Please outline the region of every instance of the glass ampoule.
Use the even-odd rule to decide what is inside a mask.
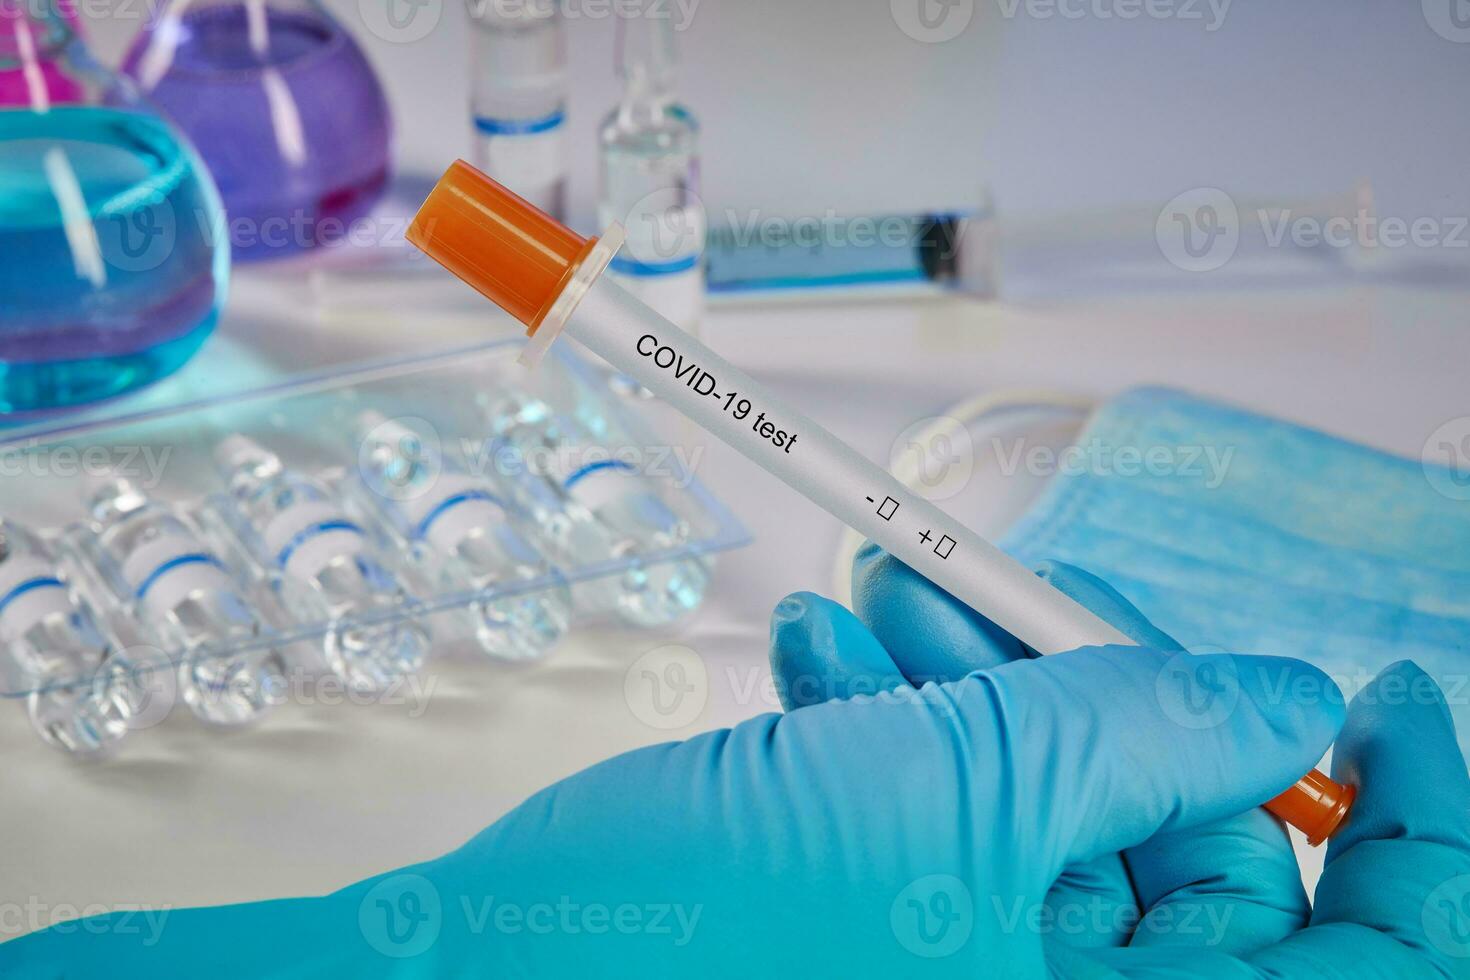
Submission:
[[[489,654],[512,659],[532,659],[545,653],[567,630],[572,608],[570,589],[523,529],[515,506],[491,478],[470,473],[454,454],[440,450],[436,434],[426,439],[423,420],[389,419],[370,411],[358,419],[359,470],[370,497],[409,543],[415,557],[439,587],[450,590],[497,590],[508,593],[477,601],[469,609],[478,641]],[[539,580],[541,584],[524,592],[517,586]]]
[[[603,123],[599,132],[601,193],[598,212],[602,228],[619,221],[627,232],[627,241],[608,269],[627,290],[685,330],[696,334],[704,312],[704,255],[707,219],[700,199],[699,128],[691,112],[677,101],[674,89],[676,78],[675,31],[671,13],[654,5],[617,19],[617,69],[623,84],[622,98]]]
[[[284,659],[269,641],[268,627],[248,598],[248,589],[215,549],[173,508],[148,496],[126,479],[118,478],[107,481],[92,497],[91,510],[99,565],[133,614],[162,648],[181,651],[177,671],[180,695],[196,716],[211,724],[228,726],[252,723],[274,706],[285,671]]]
[[[104,634],[89,603],[71,586],[56,553],[35,534],[14,521],[0,519],[0,645],[18,673],[18,681],[30,688],[26,704],[32,725],[46,743],[75,755],[88,756],[106,752],[129,732],[129,722],[143,699],[141,679],[113,640]]]
[[[675,621],[698,607],[709,583],[709,562],[697,556],[645,562],[644,557],[677,549],[689,540],[690,529],[659,492],[657,480],[599,446],[576,419],[555,413],[545,402],[531,395],[513,394],[492,407],[496,463],[513,469],[518,477],[512,482],[521,501],[570,563],[582,565],[611,560],[629,561],[628,569],[598,586],[622,617],[637,626],[655,626]]]
[[[475,135],[475,162],[482,170],[542,210],[560,219],[565,217],[567,174],[566,116],[567,84],[564,25],[554,0],[468,0],[471,18],[471,109]]]
[[[215,459],[244,527],[244,536],[261,563],[271,571],[271,582],[283,603],[300,622],[330,622],[323,648],[330,669],[356,690],[381,691],[420,669],[430,644],[429,631],[413,617],[414,602],[403,584],[384,560],[378,545],[361,525],[349,517],[325,485],[285,467],[277,455],[247,437],[232,434],[216,447]]]

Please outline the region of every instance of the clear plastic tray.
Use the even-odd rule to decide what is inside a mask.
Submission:
[[[617,613],[616,582],[668,563],[706,558],[750,540],[743,525],[699,483],[678,451],[647,429],[628,403],[611,392],[602,374],[563,350],[530,373],[514,363],[521,344],[513,340],[478,345],[426,357],[301,378],[274,387],[96,422],[26,429],[23,435],[0,436],[0,516],[31,530],[61,559],[60,579],[95,612],[108,641],[120,650],[147,650],[150,670],[205,656],[229,656],[254,646],[285,651],[288,663],[316,670],[312,652],[329,631],[414,617],[433,633],[433,656],[451,647],[474,648],[474,620],[465,611],[498,596],[570,588],[574,621]],[[479,590],[443,587],[401,529],[374,507],[361,484],[356,430],[365,411],[426,424],[449,455],[503,483],[522,476],[506,472],[486,447],[495,429],[494,406],[512,392],[531,396],[578,423],[607,458],[629,465],[678,519],[678,538],[616,556],[566,553],[524,509],[518,519],[551,563],[545,574]],[[329,486],[406,587],[403,600],[361,618],[306,620],[284,602],[279,575],[248,543],[253,530],[232,503],[213,456],[220,441],[240,433],[278,454],[284,465]],[[88,500],[114,475],[122,475],[174,510],[242,584],[265,629],[248,641],[219,649],[171,647],[133,614],[136,604],[103,569]],[[89,676],[51,676],[44,679],[0,649],[0,697],[12,698],[92,682]]]

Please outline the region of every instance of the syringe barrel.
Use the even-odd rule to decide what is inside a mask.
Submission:
[[[593,283],[566,323],[565,332],[850,527],[858,531],[1040,653],[1051,654],[1090,645],[1133,644],[1129,638],[926,500],[627,292],[605,275]]]

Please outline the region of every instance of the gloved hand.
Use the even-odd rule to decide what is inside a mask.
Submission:
[[[1333,777],[1361,787],[1350,821],[1330,843],[1314,909],[1308,904],[1284,828],[1259,808],[1203,825],[1164,829],[1139,844],[1067,866],[1049,889],[1036,922],[1044,929],[1043,954],[1053,972],[1065,976],[1107,972],[1176,976],[1278,975],[1283,976],[1470,976],[1470,783],[1443,694],[1433,680],[1409,662],[1388,667],[1354,699],[1334,752]],[[824,678],[821,686],[781,688],[788,710],[858,691],[953,678],[1030,655],[1016,640],[870,542],[857,554],[853,579],[855,613],[815,595],[792,596],[778,610],[773,629],[773,669],[778,678]],[[1209,725],[1245,680],[1211,670],[1213,656],[1172,663],[1161,672],[1158,709],[1186,726]],[[1038,573],[1144,646],[1164,651],[1181,649],[1105,583],[1071,565],[1049,564]],[[1161,764],[1189,765],[1189,760],[1168,746],[1145,745],[1162,757],[1141,761],[1134,778],[1151,782]],[[1300,691],[1329,711],[1334,690]],[[1237,764],[1249,767],[1259,756],[1243,743]],[[1198,699],[1213,687],[1219,700],[1210,708]],[[1272,700],[1293,695],[1277,685]]]
[[[1141,973],[1411,973],[1456,967],[1464,883],[1470,886],[1470,785],[1442,700],[1412,667],[1393,668],[1355,703],[1337,750],[1336,774],[1362,786],[1354,821],[1334,843],[1312,924],[1281,829],[1255,807],[1287,786],[1317,761],[1343,719],[1327,677],[1298,661],[1226,655],[1186,659],[1161,648],[1100,648],[1018,663],[1019,645],[890,559],[868,550],[860,560],[858,618],[812,595],[788,598],[775,615],[773,664],[790,713],[619,756],[541,792],[454,853],[317,898],[172,913],[156,936],[109,915],[0,945],[0,975],[202,975],[597,976],[868,976]],[[1153,647],[1167,645],[1116,594],[1079,572],[1053,569],[1053,581]],[[902,678],[930,673],[951,679],[912,690]],[[1397,682],[1414,682],[1418,696],[1386,696]],[[830,700],[878,684],[887,694]],[[1127,911],[1146,909],[1142,926]]]

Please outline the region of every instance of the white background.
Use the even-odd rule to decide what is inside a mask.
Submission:
[[[899,30],[888,2],[775,3],[704,0],[683,39],[686,98],[705,123],[706,197],[712,205],[806,214],[965,205],[989,179],[1003,210],[1084,209],[1166,201],[1188,187],[1218,185],[1247,196],[1335,191],[1368,176],[1386,214],[1448,216],[1470,211],[1464,174],[1470,139],[1462,112],[1469,48],[1434,34],[1416,4],[1239,1],[1213,36],[1196,23],[1005,18],[995,2],[977,4],[969,28],[948,44],[921,44]],[[19,706],[0,703],[0,749],[6,760],[0,846],[7,902],[36,902],[39,918],[0,922],[0,934],[18,933],[95,904],[195,905],[320,892],[454,847],[537,788],[614,752],[774,710],[764,671],[767,615],[793,589],[827,590],[838,525],[721,446],[709,444],[700,474],[754,530],[756,544],[721,561],[706,608],[689,625],[660,633],[581,632],[543,664],[527,668],[441,663],[430,668],[436,691],[418,718],[405,706],[289,707],[256,731],[205,732],[185,712],[142,734],[108,765],[74,765],[38,744]],[[882,460],[903,428],[976,390],[1040,385],[1103,398],[1131,384],[1167,382],[1249,405],[1416,458],[1441,422],[1470,413],[1463,377],[1470,354],[1464,293],[1365,288],[1317,292],[1198,293],[1013,307],[944,300],[749,303],[715,310],[705,328],[708,341],[871,456]],[[464,97],[468,43],[463,9],[446,0],[439,26],[415,44],[393,44],[366,33],[354,3],[331,4],[367,48],[390,88],[404,169],[432,173],[470,145]],[[709,668],[708,706],[689,727],[669,732],[648,728],[623,696],[624,672],[642,653],[672,640],[692,646]],[[613,99],[610,21],[580,21],[571,27],[574,215],[591,215],[594,124]],[[234,303],[283,307],[268,327],[233,334],[277,362],[306,346],[397,347],[434,327],[418,318],[323,340],[315,320],[294,320],[274,278],[240,275]],[[980,474],[953,506],[983,527],[1029,492]],[[115,55],[136,25],[117,17],[93,25],[100,52]],[[207,388],[213,363],[207,353],[178,382]]]

